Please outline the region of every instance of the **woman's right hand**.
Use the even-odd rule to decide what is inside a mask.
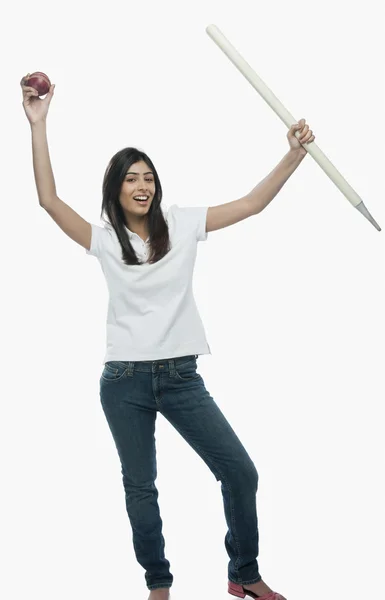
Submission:
[[[28,74],[20,80],[20,84],[22,88],[23,96],[23,102],[22,102],[27,118],[31,125],[41,121],[45,121],[47,117],[49,106],[54,93],[54,89],[55,85],[51,85],[49,92],[46,95],[44,99],[39,98],[38,92],[33,88],[26,85],[26,82],[30,74]]]

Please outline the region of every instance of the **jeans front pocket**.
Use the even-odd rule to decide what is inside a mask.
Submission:
[[[185,363],[181,365],[176,366],[175,369],[177,379],[184,381],[191,381],[195,379],[199,379],[200,377],[196,370],[197,366],[196,358],[192,358]]]
[[[121,380],[124,377],[127,370],[127,365],[122,362],[118,361],[110,361],[105,363],[103,371],[101,377],[102,380],[106,382],[112,382]]]

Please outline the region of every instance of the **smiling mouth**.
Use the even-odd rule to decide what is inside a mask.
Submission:
[[[146,205],[149,200],[149,197],[145,195],[137,195],[137,197],[134,197],[134,200],[140,204]]]

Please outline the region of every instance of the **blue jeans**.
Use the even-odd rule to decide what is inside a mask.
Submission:
[[[173,579],[169,562],[165,556],[165,542],[162,532],[162,523],[158,503],[158,493],[155,483],[157,475],[155,436],[155,423],[158,411],[168,420],[203,460],[221,484],[225,516],[228,529],[225,538],[225,547],[230,560],[228,564],[228,580],[240,584],[252,584],[261,580],[258,567],[258,526],[256,506],[256,494],[258,486],[258,473],[252,461],[235,433],[205,387],[203,379],[197,372],[197,355],[191,355],[172,359],[139,362],[123,361],[111,361],[106,363],[100,379],[100,393],[101,403],[120,458],[127,511],[133,534],[133,543],[137,561],[145,570],[145,578],[148,589],[172,587]]]

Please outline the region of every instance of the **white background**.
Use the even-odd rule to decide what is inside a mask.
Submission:
[[[99,383],[105,347],[107,288],[98,262],[64,234],[39,205],[33,175],[30,127],[23,110],[19,79],[28,72],[43,70],[57,86],[48,117],[49,148],[59,197],[90,222],[100,224],[102,178],[110,157],[125,146],[139,146],[151,156],[162,180],[165,205],[197,206],[216,205],[245,196],[288,152],[287,128],[204,31],[210,23],[216,24],[297,120],[304,117],[316,136],[316,143],[355,189],[380,225],[385,228],[384,171],[384,11],[379,0],[306,2],[198,1],[190,2],[37,2],[8,3],[1,20],[2,88],[1,168],[2,176],[2,277],[1,528],[2,573],[0,595],[8,600],[148,599],[143,572],[134,555],[118,456],[100,404]],[[257,501],[260,530],[260,571],[267,584],[290,600],[379,597],[384,594],[384,464],[383,405],[385,397],[384,358],[384,237],[351,205],[309,155],[263,213],[216,233],[199,245],[194,282],[195,295],[213,354],[198,359],[198,371],[255,463],[260,477]],[[157,416],[158,491],[168,557],[174,577],[173,600],[227,599],[226,529],[220,487],[209,469],[163,417]]]

